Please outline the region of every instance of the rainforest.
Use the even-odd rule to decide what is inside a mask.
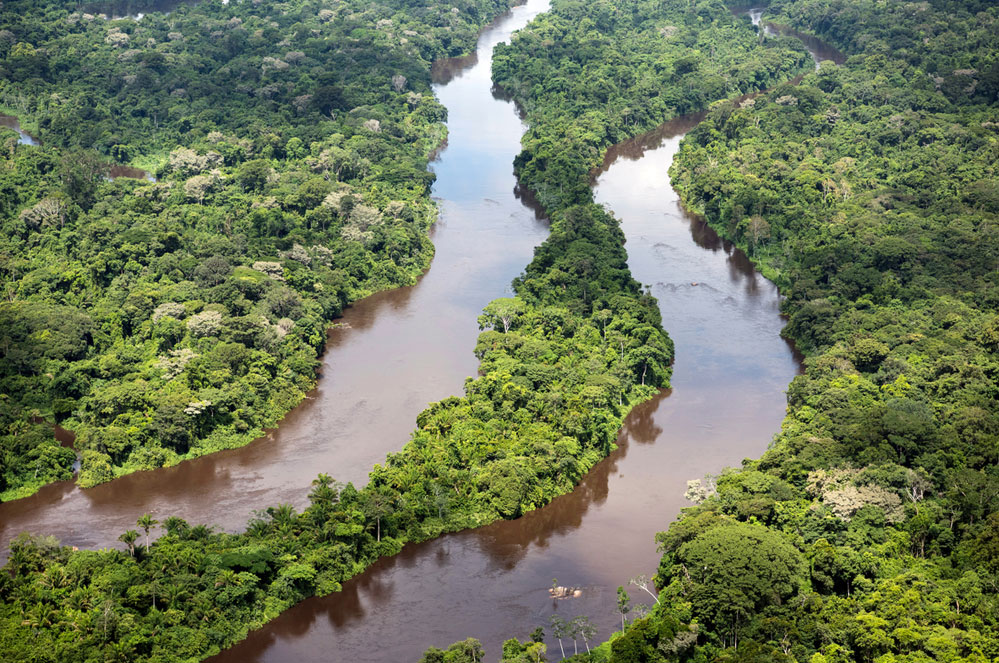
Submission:
[[[0,659],[14,661],[389,661],[768,661],[898,663],[999,661],[999,8],[984,0],[773,0],[767,5],[715,0],[378,0],[218,0],[92,4],[13,0],[0,5],[0,404]],[[282,454],[305,459],[282,474],[280,491],[226,478],[241,467],[267,479]],[[350,367],[340,335],[374,336],[380,319],[400,320]],[[346,421],[362,426],[343,443],[330,441]],[[283,450],[274,438],[293,428],[300,441]],[[363,325],[358,312],[388,296]],[[397,422],[387,439],[378,420]]]

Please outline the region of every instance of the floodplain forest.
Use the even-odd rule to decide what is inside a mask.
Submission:
[[[993,3],[955,0],[918,3],[857,0],[778,0],[768,5],[762,19],[818,36],[850,56],[843,66],[823,61],[816,71],[757,96],[714,103],[705,120],[685,137],[669,174],[685,205],[742,248],[785,295],[786,334],[806,356],[806,371],[788,386],[788,415],[766,454],[741,466],[690,482],[687,495],[695,504],[655,537],[663,557],[653,581],[658,595],[647,615],[633,613],[627,592],[621,598],[622,630],[577,660],[608,661],[781,661],[890,663],[995,661],[999,656],[999,233],[999,12]],[[511,43],[514,82],[529,80],[530,72],[570,70],[571,58],[522,39]],[[545,118],[567,112],[525,85],[521,99],[541,119],[528,135],[521,163],[556,133],[538,134]],[[539,637],[505,643],[502,661],[535,661],[545,645]],[[555,2],[551,18],[585,15],[595,21],[612,7]],[[424,660],[469,661],[467,644],[457,643],[442,660],[440,650],[429,649]],[[581,632],[555,620],[547,628],[561,640]],[[640,80],[621,91],[621,98],[647,98]],[[591,116],[581,106],[571,119],[585,124]]]
[[[807,661],[811,663],[987,663],[999,660],[999,10],[986,0],[773,0],[763,19],[823,38],[849,56],[844,64],[814,63],[798,39],[767,35],[717,0],[554,0],[551,9],[495,50],[493,78],[522,108],[528,128],[512,168],[549,215],[551,231],[506,296],[484,307],[475,353],[481,364],[462,394],[427,406],[410,437],[357,488],[326,473],[302,481],[310,506],[272,505],[234,535],[174,517],[143,515],[112,550],[72,550],[50,536],[20,536],[0,577],[0,661],[198,661],[233,644],[301,599],[338,591],[342,582],[408,543],[522,514],[568,492],[611,448],[629,408],[669,385],[673,348],[656,301],[631,277],[619,221],[592,201],[589,176],[609,146],[682,114],[707,110],[705,120],[685,137],[669,175],[684,203],[747,253],[784,294],[785,333],[805,355],[806,371],[788,386],[788,414],[765,455],[688,484],[692,505],[655,537],[662,555],[646,615],[619,589],[620,633],[596,634],[586,618],[527,624],[490,658],[521,662],[564,659],[563,638],[582,639],[569,658],[582,661]],[[0,500],[21,499],[49,482],[73,478],[83,487],[249,442],[298,404],[313,385],[326,331],[349,303],[376,291],[412,283],[431,263],[428,229],[436,217],[427,159],[446,137],[446,111],[430,90],[430,62],[471,51],[480,29],[509,6],[504,0],[203,1],[137,19],[49,0],[11,0],[0,7],[0,111],[16,116],[41,145],[27,145],[0,128],[0,275]],[[426,662],[482,661],[482,646],[472,638],[423,655]],[[151,179],[107,177],[114,162],[142,167]],[[54,440],[53,422],[77,433],[73,449]]]

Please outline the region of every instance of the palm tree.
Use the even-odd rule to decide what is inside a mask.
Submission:
[[[186,587],[182,585],[174,583],[170,583],[165,585],[162,590],[161,595],[166,605],[167,610],[172,607],[189,593]]]
[[[282,503],[275,507],[269,507],[265,510],[271,518],[277,530],[290,534],[296,519],[296,515],[294,507],[290,504]]]
[[[328,519],[334,507],[339,501],[340,492],[344,487],[342,483],[336,481],[328,474],[322,473],[310,483],[313,487],[308,496],[312,506],[307,510],[314,524],[320,524]]]
[[[625,621],[626,616],[631,610],[631,600],[629,595],[622,585],[617,588],[617,609],[621,616],[621,620],[622,626],[621,630],[623,634],[626,626]]]
[[[588,644],[588,640],[592,638],[596,635],[597,630],[588,617],[580,615],[573,619],[573,623],[575,628],[575,632],[583,639],[588,655],[590,651]]]
[[[135,557],[134,544],[138,537],[138,532],[131,529],[119,536],[119,540],[123,542],[128,546],[131,556]]]
[[[149,537],[150,529],[159,524],[159,521],[152,518],[151,514],[146,513],[137,520],[137,525],[145,531],[146,541],[145,548],[148,553],[150,543],[149,542]]]
[[[238,586],[242,584],[242,580],[236,572],[230,569],[221,569],[216,577],[214,585],[215,588],[223,588],[233,586]]]
[[[189,538],[193,540],[200,540],[202,541],[208,539],[212,533],[212,528],[203,524],[199,524],[199,525],[192,527],[190,531]]]
[[[550,624],[552,628],[552,633],[558,640],[563,660],[566,656],[562,642],[562,638],[567,635],[567,629],[568,625],[567,622],[557,615],[552,615],[550,619]]]
[[[58,616],[54,608],[45,603],[39,602],[32,608],[24,613],[24,618],[22,621],[22,625],[31,627],[33,631],[44,629],[51,627],[56,620]]]

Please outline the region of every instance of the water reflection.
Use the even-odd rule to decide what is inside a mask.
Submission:
[[[605,638],[618,624],[615,589],[636,574],[652,572],[659,558],[651,534],[666,527],[684,506],[685,481],[761,454],[784,415],[784,388],[801,366],[780,336],[779,295],[773,285],[754,272],[745,256],[680,207],[666,175],[681,136],[700,120],[690,115],[614,149],[594,176],[596,198],[621,217],[632,272],[659,297],[665,324],[678,348],[672,389],[635,409],[625,422],[615,451],[584,478],[577,490],[526,516],[411,546],[346,583],[341,593],[300,603],[213,661],[414,661],[428,645],[444,646],[469,636],[478,637],[495,660],[503,638],[526,635],[555,611],[566,617],[588,614]],[[291,413],[273,437],[244,449],[195,461],[171,470],[146,473],[143,490],[123,489],[121,509],[134,521],[136,500],[188,517],[192,513],[241,522],[252,503],[303,502],[307,479],[328,467],[340,479],[367,468],[401,443],[393,425],[407,433],[416,414],[399,407],[386,386],[400,381],[433,379],[456,354],[473,367],[474,319],[467,301],[484,303],[475,266],[505,258],[512,278],[530,258],[529,243],[545,230],[511,193],[514,188],[510,166],[522,128],[511,108],[492,96],[487,50],[548,5],[545,0],[532,0],[482,36],[479,59],[467,71],[447,70],[449,84],[436,90],[449,110],[450,143],[434,167],[444,217],[436,236],[439,251],[432,270],[417,287],[373,297],[347,313],[351,327],[333,331],[324,367],[332,368],[309,404]],[[584,590],[580,598],[554,602],[546,592],[553,578]],[[420,359],[386,351],[401,340],[434,358],[434,368],[413,365]],[[432,325],[414,330],[397,321],[383,328],[384,321],[398,315],[413,319],[432,310]],[[118,516],[110,507],[108,513],[79,512],[77,519],[99,523]],[[170,482],[194,494],[194,503],[170,497]],[[420,299],[435,278],[449,286],[432,299]],[[467,338],[446,327],[455,321],[472,320]],[[357,386],[376,372],[373,391]],[[223,488],[216,493],[210,473],[218,471]],[[365,455],[350,456],[356,447],[366,447]],[[510,249],[528,245],[527,255]],[[486,226],[493,235],[474,234]]]
[[[28,133],[20,128],[18,117],[0,114],[0,127],[5,127],[14,130],[18,135],[18,144],[39,145],[39,141]]]
[[[702,220],[683,211],[666,175],[680,139],[703,115],[681,118],[611,150],[603,166],[593,174],[596,199],[617,213],[627,238],[629,265],[639,282],[651,284],[678,350],[672,389],[635,408],[624,423],[616,451],[595,467],[572,493],[520,518],[410,546],[344,585],[344,593],[303,602],[214,661],[360,661],[417,660],[427,645],[443,646],[472,635],[484,642],[488,658],[497,658],[504,638],[526,635],[556,611],[567,618],[588,614],[605,638],[620,621],[615,609],[616,587],[637,574],[653,572],[659,558],[651,535],[666,528],[684,505],[685,481],[759,455],[780,425],[785,405],[784,388],[800,368],[791,347],[780,338],[779,295],[774,286],[755,272],[745,255],[720,238]],[[447,102],[452,122],[476,117],[481,98],[460,97]],[[556,602],[547,594],[552,582],[584,588],[580,598]],[[474,168],[475,156],[465,154],[450,175],[456,178]]]
[[[735,16],[748,16],[753,26],[762,26],[764,35],[771,37],[787,36],[796,38],[806,47],[815,63],[817,69],[822,61],[832,61],[838,65],[842,65],[846,60],[846,55],[815,36],[795,30],[789,26],[762,21],[762,16],[766,9],[765,7],[734,7],[729,9]]]
[[[105,178],[111,180],[121,177],[127,178],[142,179],[155,182],[156,178],[149,173],[141,169],[123,165],[113,164],[107,166]],[[42,143],[36,138],[20,128],[19,119],[14,116],[0,114],[0,127],[5,127],[14,130],[18,135],[18,144],[38,146]]]

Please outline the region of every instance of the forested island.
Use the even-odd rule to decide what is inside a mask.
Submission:
[[[551,219],[551,232],[507,297],[490,302],[479,319],[479,376],[466,382],[464,395],[432,404],[419,416],[412,439],[374,469],[361,489],[323,474],[312,480],[307,510],[274,504],[233,535],[171,517],[143,516],[118,550],[74,551],[49,537],[21,536],[0,576],[0,659],[201,661],[304,598],[338,591],[342,582],[409,542],[524,514],[567,492],[609,451],[628,409],[669,384],[672,348],[655,300],[631,277],[618,220],[593,202],[588,179],[608,146],[681,114],[711,109],[685,140],[670,174],[685,203],[746,252],[786,295],[787,334],[807,356],[805,373],[788,386],[788,418],[765,456],[689,485],[693,506],[656,538],[663,554],[651,613],[630,620],[628,595],[621,595],[622,632],[574,659],[601,661],[990,661],[999,657],[996,623],[999,568],[999,315],[999,180],[999,10],[982,0],[777,0],[764,19],[816,34],[851,56],[844,66],[814,64],[797,39],[767,38],[720,2],[554,2],[550,10],[496,52],[493,78],[524,110],[529,129],[513,167]],[[0,109],[14,115],[43,145],[23,146],[11,131],[2,136],[3,263],[0,486],[4,500],[26,495],[49,481],[69,478],[79,451],[81,486],[247,443],[298,403],[313,384],[326,329],[350,302],[378,290],[411,283],[428,267],[433,250],[425,232],[435,217],[426,162],[444,138],[446,112],[429,91],[431,60],[470,51],[479,28],[507,7],[502,2],[262,2],[181,6],[171,13],[110,20],[96,10],[24,1],[4,4],[0,34]],[[543,661],[545,646],[538,632],[533,642],[508,641],[503,661]],[[426,654],[425,661],[481,661],[481,649],[472,640]],[[144,167],[156,181],[108,176],[113,162]],[[54,422],[76,431],[75,449],[61,446],[50,432]]]

